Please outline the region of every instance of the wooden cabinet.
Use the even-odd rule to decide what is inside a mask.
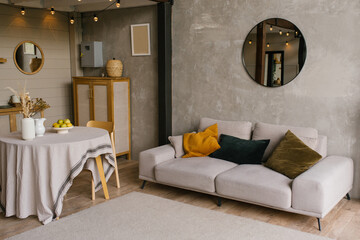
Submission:
[[[117,156],[126,155],[129,160],[131,157],[131,134],[130,111],[130,82],[129,78],[116,78],[94,77],[73,77],[74,110],[75,126],[86,126],[86,124],[89,120],[104,121],[111,121],[115,123],[115,131],[114,135],[115,139],[115,147]]]

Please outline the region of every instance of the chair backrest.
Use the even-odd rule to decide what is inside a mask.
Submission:
[[[86,123],[88,124],[85,126],[90,127],[101,128],[108,131],[109,133],[110,134],[114,132],[114,123],[112,122],[95,121],[92,120]]]

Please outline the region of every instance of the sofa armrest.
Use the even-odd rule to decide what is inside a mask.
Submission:
[[[155,180],[154,169],[155,166],[163,162],[167,161],[171,159],[174,159],[175,153],[175,151],[173,147],[169,144],[154,148],[141,152],[139,156],[139,177],[140,179],[149,180]]]
[[[292,206],[294,209],[318,213],[323,217],[352,189],[353,183],[354,168],[352,159],[346,157],[336,156],[328,156],[308,170],[294,179],[292,186]]]

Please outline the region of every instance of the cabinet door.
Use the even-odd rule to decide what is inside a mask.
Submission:
[[[94,102],[94,120],[99,121],[108,121],[108,110],[109,112],[108,105],[108,95],[107,93],[108,89],[107,85],[100,85],[94,84],[93,86],[93,90],[94,96],[93,94]]]
[[[77,90],[77,97],[78,113],[77,111],[78,117],[78,125],[81,126],[86,126],[87,122],[91,119],[90,114],[90,88],[89,84],[76,84]]]
[[[114,111],[115,133],[115,148],[117,153],[129,152],[130,148],[130,121],[129,116],[130,118],[129,99],[129,87],[128,82],[115,82],[114,85]]]

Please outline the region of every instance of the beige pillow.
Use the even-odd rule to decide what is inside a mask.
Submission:
[[[168,138],[175,151],[175,158],[181,158],[185,153],[183,147],[183,135],[179,135],[177,136],[169,136]]]

